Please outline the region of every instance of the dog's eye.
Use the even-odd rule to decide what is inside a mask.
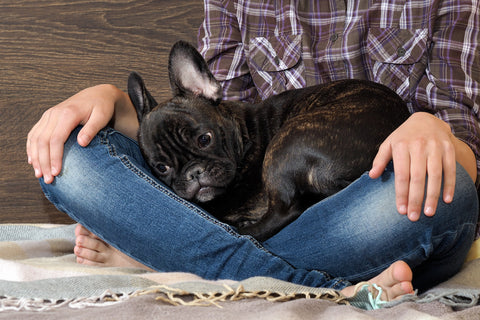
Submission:
[[[157,164],[155,167],[156,170],[161,174],[166,174],[168,172],[169,168],[169,166],[162,164]]]
[[[197,138],[198,145],[200,148],[205,148],[210,145],[210,144],[212,140],[212,134],[209,132],[206,133],[201,135]]]

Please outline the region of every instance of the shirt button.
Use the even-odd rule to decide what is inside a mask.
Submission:
[[[330,41],[335,42],[339,37],[340,36],[336,33],[335,33],[331,35],[330,40]]]
[[[397,54],[400,58],[401,57],[405,56],[406,52],[406,50],[402,47],[401,47],[397,49]]]
[[[275,56],[274,59],[275,65],[278,66],[280,65],[280,60],[278,56]]]

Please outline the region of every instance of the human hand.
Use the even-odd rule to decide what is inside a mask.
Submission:
[[[383,142],[373,162],[372,168],[369,174],[374,179],[380,177],[388,163],[393,158],[395,179],[396,207],[399,213],[406,214],[411,221],[415,221],[419,219],[422,209],[422,204],[426,193],[424,208],[423,212],[428,216],[434,216],[441,190],[443,176],[443,201],[448,203],[452,202],[455,187],[456,169],[455,139],[448,124],[432,115],[424,112],[419,112],[413,114]]]
[[[51,183],[56,175],[60,173],[62,165],[63,149],[65,142],[73,130],[79,125],[85,125],[78,134],[77,141],[82,146],[87,146],[93,138],[101,129],[107,125],[114,116],[115,104],[119,99],[119,89],[110,85],[100,85],[83,90],[61,103],[45,111],[41,118],[30,131],[28,135],[26,148],[28,157],[28,163],[32,165],[34,169],[36,177],[39,178],[43,176],[45,183]]]

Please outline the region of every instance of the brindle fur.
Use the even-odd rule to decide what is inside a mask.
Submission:
[[[180,195],[190,200],[195,201],[188,188],[202,179],[214,186],[212,193],[214,198],[208,201],[198,201],[200,206],[219,219],[238,228],[241,233],[250,235],[262,241],[270,237],[294,220],[309,206],[341,190],[369,169],[379,146],[409,115],[406,105],[393,91],[384,86],[372,82],[359,80],[343,80],[306,88],[287,91],[256,104],[227,101],[221,101],[220,88],[198,53],[187,43],[179,42],[171,50],[169,67],[174,97],[158,106],[147,90],[138,74],[132,74],[129,80],[129,93],[139,116],[140,126],[138,138],[143,153],[156,176]],[[180,74],[186,58],[203,77],[203,88],[210,83],[210,89],[186,88]],[[215,142],[207,148],[199,148],[196,142],[199,132],[211,131]],[[166,163],[173,168],[168,175],[157,171],[160,162],[160,167]]]

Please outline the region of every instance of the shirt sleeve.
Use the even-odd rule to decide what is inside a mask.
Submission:
[[[446,2],[434,13],[437,15],[434,21],[428,65],[425,74],[420,80],[415,93],[416,105],[413,109],[421,110],[426,108],[451,126],[453,134],[468,145],[475,154],[477,163],[477,187],[480,180],[480,133],[479,118],[480,96],[480,23],[479,0],[464,3],[460,6],[454,2]]]
[[[233,1],[206,0],[204,4],[204,20],[199,30],[198,37],[198,49],[207,62],[215,78],[220,81],[223,87],[224,100],[234,100],[254,102],[258,98],[258,93],[253,83],[247,63],[242,36],[235,12]]]

